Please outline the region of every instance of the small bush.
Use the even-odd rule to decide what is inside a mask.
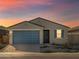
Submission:
[[[52,53],[52,51],[50,50],[45,50],[47,51],[42,51],[42,53]]]
[[[0,44],[0,49],[4,48],[6,45],[7,44]]]
[[[51,46],[45,45],[41,45],[40,48],[47,48]]]

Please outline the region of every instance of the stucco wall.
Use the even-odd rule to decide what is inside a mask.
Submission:
[[[56,30],[50,30],[50,42],[51,44],[55,43],[58,44],[62,44],[66,43],[68,39],[68,35],[67,31],[63,29],[61,30],[64,30],[64,37],[60,39],[58,39],[54,37],[54,31]],[[58,29],[57,27],[56,29]]]
[[[79,44],[79,32],[70,32],[68,35],[69,41],[70,43],[75,44]]]
[[[79,49],[79,32],[69,32],[68,37],[68,42],[71,48],[78,49]]]
[[[69,28],[63,25],[62,25],[52,22],[49,21],[44,19],[39,18],[31,21],[29,21],[43,26],[44,26],[44,30],[50,30],[50,44],[56,43],[61,44],[66,43],[68,38],[68,32]],[[55,38],[54,37],[54,32],[57,28],[58,29],[64,30],[64,38],[63,38],[59,40]]]

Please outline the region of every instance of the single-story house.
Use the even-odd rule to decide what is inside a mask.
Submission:
[[[8,27],[10,35],[10,38],[9,43],[16,47],[16,49],[22,50],[25,51],[40,51],[40,44],[65,44],[67,42],[68,36],[68,31],[70,28],[64,25],[50,21],[43,18],[37,17],[39,18],[36,18],[30,21],[26,21],[16,24],[12,26]]]
[[[69,32],[68,37],[69,37],[69,41],[68,41],[71,46],[72,44],[72,48],[78,48],[79,50],[79,26],[71,28],[68,32]]]

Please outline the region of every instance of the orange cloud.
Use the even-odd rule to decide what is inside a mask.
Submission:
[[[27,21],[31,20],[37,17],[27,17],[27,19],[0,19],[0,26],[3,26],[8,27],[15,24],[19,23],[26,20]],[[72,27],[79,26],[79,21],[68,21],[70,22],[65,21],[67,22],[63,22],[61,23],[67,26]],[[50,21],[53,21],[53,17],[52,20]],[[47,18],[46,17],[46,19],[47,19]]]
[[[1,0],[0,3],[0,11],[4,10],[15,7],[23,3],[21,2],[23,1],[17,0],[19,1],[15,0]]]
[[[0,20],[0,26],[4,26],[7,27],[18,23],[24,21],[22,20],[15,20],[7,19],[4,19]]]
[[[67,22],[62,22],[66,25],[72,27],[79,26],[79,21],[71,21]]]
[[[24,8],[22,7],[26,8],[34,5],[41,4],[51,4],[47,2],[49,1],[47,0],[0,0],[0,11],[2,11],[12,8],[16,8],[14,9],[20,8]]]

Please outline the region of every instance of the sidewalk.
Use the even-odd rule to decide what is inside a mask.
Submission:
[[[59,53],[61,52],[57,53],[59,52],[55,53],[40,53],[28,52],[0,52],[0,57],[15,57],[28,56],[73,56],[71,55],[75,56],[79,56],[79,53]]]
[[[28,56],[40,54],[40,53],[27,52],[22,52],[18,51],[20,52],[0,52],[0,57],[10,57],[23,56]]]

